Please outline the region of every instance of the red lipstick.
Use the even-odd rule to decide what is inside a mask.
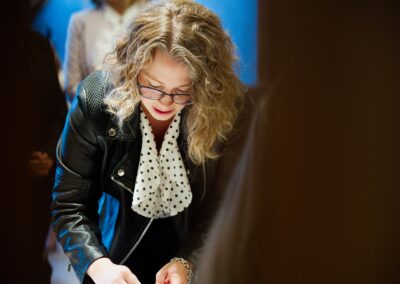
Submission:
[[[157,114],[162,115],[167,115],[171,113],[172,113],[173,110],[166,111],[162,111],[158,109],[155,107],[153,107],[154,110]]]

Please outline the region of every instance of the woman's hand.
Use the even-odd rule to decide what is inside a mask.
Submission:
[[[182,263],[175,261],[171,261],[161,268],[156,275],[156,284],[187,284],[188,282],[188,272],[186,268]]]
[[[93,262],[88,268],[87,273],[92,279],[96,284],[140,284],[140,283],[136,276],[132,273],[128,267],[121,265],[117,265],[111,262],[111,260],[107,258],[100,258]]]

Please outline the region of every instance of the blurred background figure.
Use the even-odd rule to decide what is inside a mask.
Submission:
[[[2,145],[1,158],[3,165],[1,172],[3,208],[6,212],[2,214],[3,219],[2,242],[5,253],[1,276],[2,282],[7,283],[49,283],[50,275],[50,268],[44,256],[44,246],[50,219],[50,203],[55,161],[55,147],[63,126],[67,109],[63,93],[59,85],[54,54],[50,42],[39,34],[30,30],[30,24],[35,14],[37,1],[22,0],[4,8],[3,12],[8,13],[3,17],[9,21],[4,26],[12,32],[5,30],[1,33],[7,41],[3,46],[5,55],[2,61],[6,76],[2,80],[2,102],[4,110],[2,120]]]
[[[247,141],[247,149],[243,154],[210,236],[199,271],[198,284],[272,283],[277,284],[299,283],[350,284],[400,283],[399,209],[400,191],[399,167],[400,163],[400,113],[398,109],[400,104],[400,48],[398,3],[386,1],[320,1],[269,0],[265,14],[267,18],[269,87],[260,93],[259,112]]]
[[[112,50],[115,40],[127,27],[132,19],[139,13],[147,1],[145,0],[93,0],[95,7],[72,14],[68,27],[65,58],[64,65],[64,71],[66,80],[65,85],[67,96],[71,101],[75,95],[77,84],[92,72],[101,68],[104,60],[104,56]]]

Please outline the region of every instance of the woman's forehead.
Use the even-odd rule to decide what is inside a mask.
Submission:
[[[183,86],[187,86],[192,84],[192,80],[187,65],[181,62],[169,55],[166,51],[160,50],[156,50],[152,59],[150,63],[141,70],[139,74],[158,83],[165,85]]]

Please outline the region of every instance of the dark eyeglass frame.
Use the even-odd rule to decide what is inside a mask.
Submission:
[[[189,105],[193,104],[192,97],[192,95],[190,94],[170,94],[156,88],[155,88],[148,86],[142,85],[139,83],[137,83],[139,90],[140,95],[145,98],[153,100],[159,100],[163,99],[166,95],[171,96],[171,97],[174,102],[174,103],[182,105]],[[147,89],[152,89],[150,90],[156,91],[160,93],[160,97],[156,99],[157,98],[152,98],[147,96],[143,94],[141,90],[142,88]],[[174,98],[178,96],[186,96],[191,98],[186,102],[184,103],[176,102]]]

